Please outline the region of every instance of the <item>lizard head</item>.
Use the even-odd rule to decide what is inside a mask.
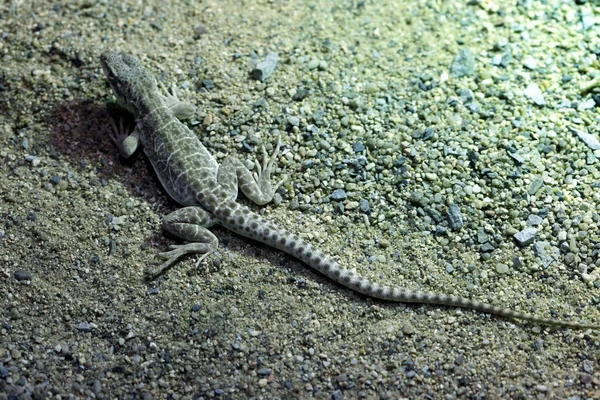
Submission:
[[[107,51],[101,54],[100,59],[104,73],[115,95],[119,101],[124,107],[133,112],[142,99],[137,97],[141,97],[143,93],[149,90],[157,91],[157,83],[155,78],[151,72],[141,66],[137,58],[121,52],[111,51]]]

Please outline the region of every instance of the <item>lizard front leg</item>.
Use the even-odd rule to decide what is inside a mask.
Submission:
[[[256,160],[257,171],[253,175],[239,159],[233,156],[229,156],[222,162],[217,174],[217,180],[222,187],[229,193],[232,199],[236,199],[238,187],[247,198],[259,205],[263,205],[269,203],[272,199],[277,189],[283,182],[283,180],[278,182],[274,185],[271,184],[270,176],[281,145],[281,138],[279,137],[273,154],[269,158],[264,147],[262,147],[263,157],[263,161],[262,165]]]
[[[157,267],[148,269],[148,276],[154,277],[160,274],[184,255],[197,253],[203,255],[197,260],[196,267],[207,256],[217,250],[218,246],[218,240],[216,236],[210,232],[207,228],[213,225],[216,221],[210,213],[198,206],[190,206],[174,211],[163,218],[163,228],[167,231],[189,242],[182,245],[170,245],[173,250],[161,253],[158,255],[168,259],[164,263]]]
[[[109,119],[111,123],[112,131],[110,135],[111,140],[116,144],[122,157],[129,158],[137,149],[139,145],[139,138],[141,127],[141,122],[139,122],[131,133],[127,133],[124,127],[122,118],[119,119],[119,126],[117,126],[113,118],[109,116]]]

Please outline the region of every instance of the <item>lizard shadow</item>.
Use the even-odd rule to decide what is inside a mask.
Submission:
[[[107,104],[89,100],[79,101],[65,102],[52,109],[44,121],[49,128],[49,134],[47,139],[50,158],[57,158],[58,154],[65,155],[73,160],[73,168],[80,178],[86,177],[89,186],[107,186],[114,180],[121,182],[120,188],[127,192],[120,195],[143,199],[160,215],[167,214],[175,208],[167,193],[163,188],[147,158],[138,152],[128,159],[121,157],[117,148],[110,138],[112,131],[109,115],[118,121],[122,117],[124,126],[134,127],[133,116],[112,102]],[[156,233],[140,239],[147,243],[166,243],[160,224],[157,224]],[[113,210],[107,209],[106,215]]]

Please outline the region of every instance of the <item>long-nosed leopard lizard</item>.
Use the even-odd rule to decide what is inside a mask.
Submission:
[[[106,77],[115,95],[123,106],[135,116],[136,128],[128,135],[113,122],[114,139],[123,157],[131,156],[141,142],[144,152],[153,166],[160,181],[170,196],[184,207],[163,218],[164,229],[187,241],[184,245],[172,246],[173,250],[160,254],[168,259],[162,265],[149,271],[152,276],[158,275],[185,254],[197,253],[202,255],[198,262],[218,248],[218,238],[206,228],[219,224],[236,233],[261,242],[290,254],[331,279],[353,290],[371,297],[398,302],[432,304],[462,307],[505,317],[531,321],[536,323],[567,327],[600,329],[600,325],[564,321],[536,316],[452,295],[411,290],[374,283],[339,265],[336,261],[296,235],[269,221],[236,202],[238,188],[253,202],[260,205],[270,202],[279,184],[271,185],[270,174],[280,146],[280,141],[269,159],[263,149],[264,161],[262,166],[258,165],[258,173],[254,176],[237,157],[229,156],[219,165],[192,131],[178,119],[190,118],[196,109],[192,104],[179,101],[174,93],[160,94],[155,76],[141,65],[135,57],[119,52],[109,51],[101,54],[101,63]]]

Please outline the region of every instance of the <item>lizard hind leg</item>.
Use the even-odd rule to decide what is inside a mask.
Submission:
[[[163,228],[169,232],[189,242],[182,245],[170,245],[171,250],[157,254],[167,260],[157,267],[148,269],[147,274],[153,278],[160,274],[175,263],[178,259],[187,254],[201,254],[196,264],[196,268],[204,258],[218,249],[218,240],[216,236],[206,228],[211,226],[216,222],[211,214],[200,207],[191,206],[180,209],[173,212],[164,217],[163,222]]]

